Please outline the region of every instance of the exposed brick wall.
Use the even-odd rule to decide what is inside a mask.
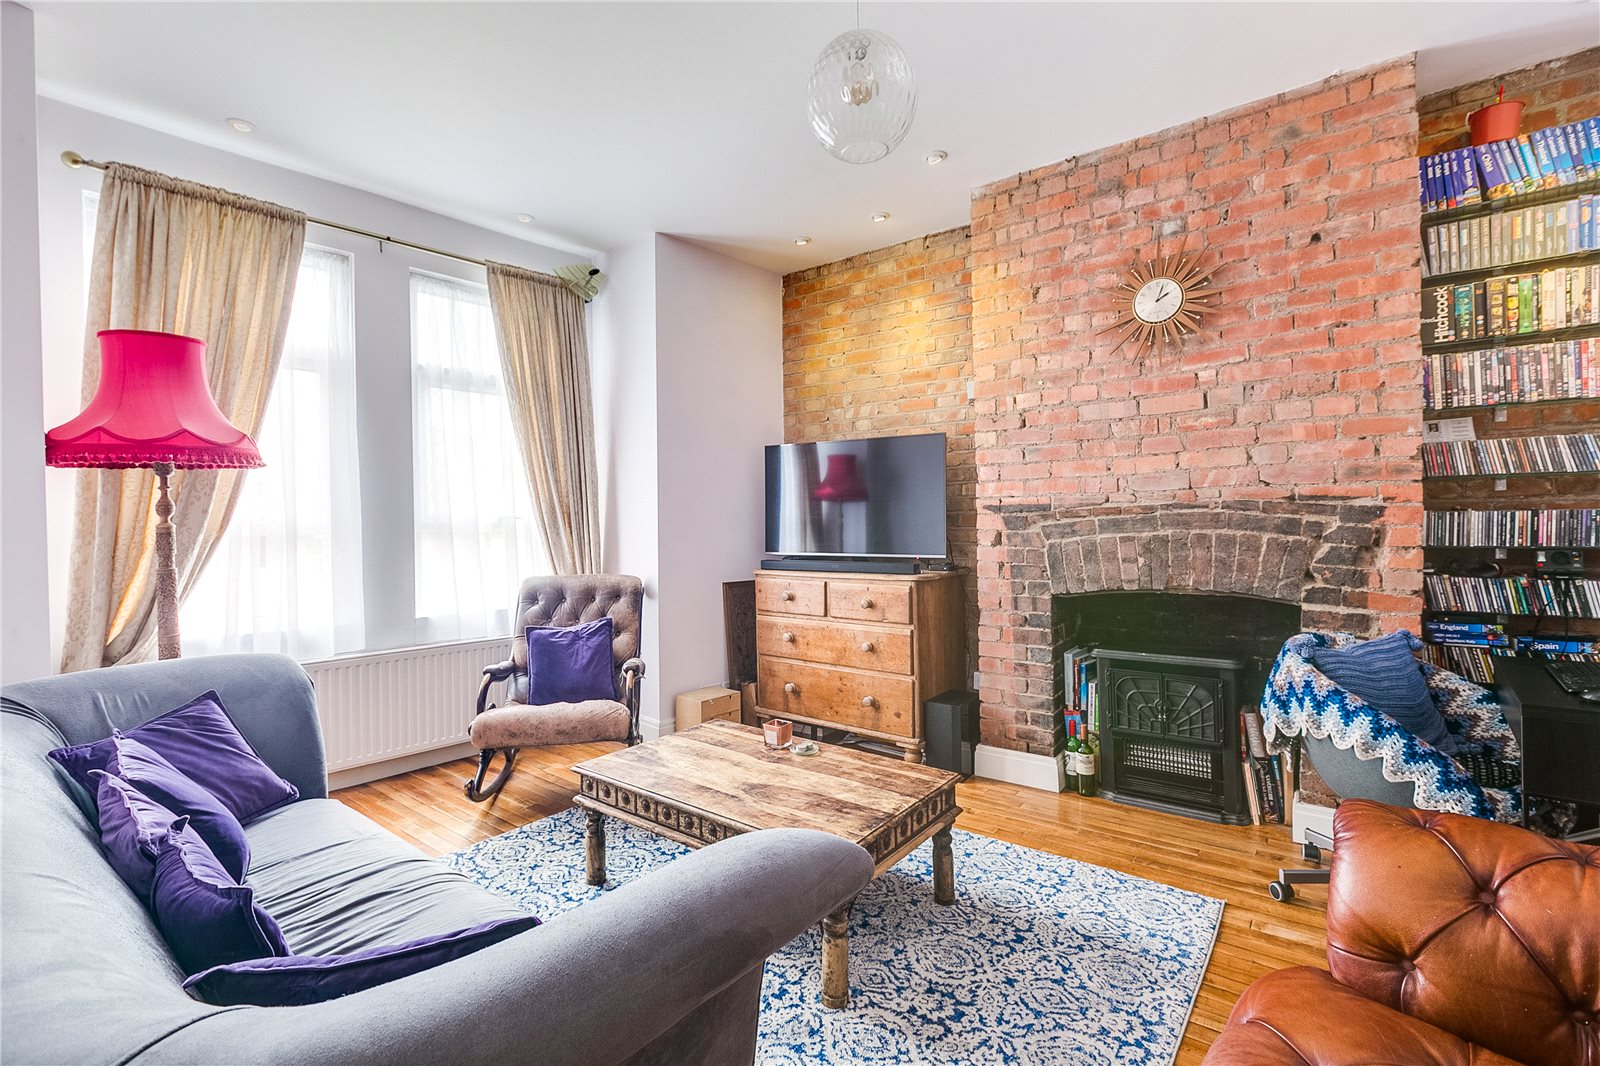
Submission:
[[[1416,96],[1413,64],[1408,58],[1363,70],[991,184],[973,195],[971,244],[978,523],[979,658],[985,743],[1043,753],[1052,747],[1053,695],[1048,588],[1040,548],[1016,528],[1019,506],[1062,512],[1096,504],[1338,499],[1371,501],[1384,512],[1364,588],[1323,615],[1346,609],[1367,629],[1375,616],[1385,630],[1415,624],[1420,601],[1420,378]],[[1121,272],[1164,236],[1169,253],[1182,233],[1207,264],[1219,264],[1220,309],[1177,349],[1140,357],[1097,335],[1121,304],[1114,291]]]
[[[969,661],[976,662],[976,514],[972,408],[966,393],[971,374],[969,241],[966,227],[927,236],[788,275],[784,280],[783,326],[785,433],[787,441],[941,432],[948,435],[949,543],[953,561],[968,569]]]
[[[1468,144],[1467,114],[1495,100],[1498,87],[1504,83],[1506,99],[1518,99],[1526,103],[1522,119],[1523,132],[1600,115],[1600,47],[1422,97],[1419,101],[1419,149],[1424,155]]]

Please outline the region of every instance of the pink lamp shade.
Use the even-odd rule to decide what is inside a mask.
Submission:
[[[813,497],[820,501],[847,502],[856,502],[868,499],[868,491],[858,469],[856,454],[846,454],[829,455],[825,476],[813,491]]]
[[[97,391],[82,414],[46,433],[46,464],[61,467],[129,468],[169,462],[176,469],[211,468],[252,468],[264,465],[251,437],[232,425],[218,408],[206,383],[204,363],[205,343],[197,338],[144,330],[101,330],[97,335],[101,350],[101,373]]]

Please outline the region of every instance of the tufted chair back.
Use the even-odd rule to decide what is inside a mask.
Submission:
[[[1549,839],[1523,829],[1473,818],[1351,800],[1337,808],[1327,919],[1329,967],[1335,979],[1367,997],[1530,1066],[1600,1063],[1600,848]]]
[[[616,671],[617,698],[621,699],[623,691],[621,666],[640,652],[643,599],[642,583],[638,577],[622,575],[577,575],[527,578],[520,587],[512,636],[511,660],[517,668],[508,682],[507,700],[518,703],[526,702],[528,654],[525,632],[529,626],[566,627],[597,620],[608,615],[614,621],[613,660]]]

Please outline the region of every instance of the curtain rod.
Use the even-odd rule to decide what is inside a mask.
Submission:
[[[488,264],[483,260],[344,224],[307,216],[308,223],[375,240],[384,243],[388,243],[487,268]],[[61,152],[61,161],[69,168],[78,169],[85,166],[103,171],[108,168],[106,163],[88,159],[75,151],[69,150]],[[553,275],[544,275],[563,284],[567,284]]]

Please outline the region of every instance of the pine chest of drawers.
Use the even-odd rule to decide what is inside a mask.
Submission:
[[[907,761],[920,762],[924,751],[923,703],[934,696],[968,686],[964,638],[965,608],[960,574],[951,572],[893,575],[797,571],[756,571],[757,715],[846,730],[899,745]]]

